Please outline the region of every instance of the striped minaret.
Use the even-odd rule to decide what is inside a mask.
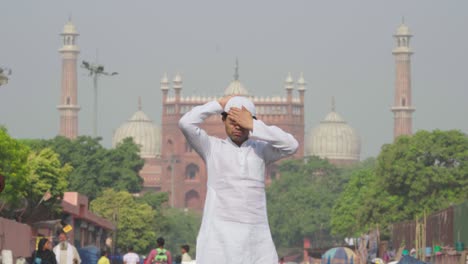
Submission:
[[[76,39],[79,34],[70,20],[66,24],[62,33],[61,34],[63,41],[63,46],[58,50],[62,56],[62,69],[61,92],[60,103],[57,107],[60,114],[60,122],[59,135],[72,139],[76,138],[78,135],[78,112],[80,108],[77,101],[77,57],[80,52],[78,47],[76,44]]]
[[[395,57],[396,68],[395,91],[395,98],[394,105],[391,109],[394,114],[394,140],[401,135],[412,135],[412,114],[416,109],[412,106],[411,79],[411,56],[413,53],[409,46],[410,39],[412,36],[407,26],[403,22],[399,27],[394,37],[396,41],[396,46],[392,52]]]

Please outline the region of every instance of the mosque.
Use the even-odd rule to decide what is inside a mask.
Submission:
[[[160,191],[169,193],[171,207],[201,210],[205,199],[207,175],[203,160],[197,155],[186,141],[178,127],[178,122],[182,115],[194,107],[219,98],[219,96],[203,97],[197,95],[187,96],[182,95],[183,85],[182,76],[177,72],[170,83],[167,73],[161,78],[160,87],[162,95],[161,124],[155,124],[142,109],[140,100],[136,112],[114,132],[112,143],[114,147],[125,138],[132,137],[136,144],[140,145],[140,155],[145,160],[145,164],[139,175],[144,179],[144,191]],[[306,134],[304,106],[305,102],[306,83],[302,72],[295,82],[289,72],[284,83],[285,96],[260,97],[250,93],[239,78],[239,67],[236,61],[234,77],[224,91],[222,95],[240,95],[248,97],[256,104],[257,118],[269,125],[275,125],[292,134],[299,142],[299,149],[293,158],[302,158],[306,156],[317,156],[328,159],[333,164],[344,166],[359,162],[360,156],[361,140],[356,131],[336,112],[334,100],[330,111],[321,122]],[[59,51],[62,56],[62,82],[60,102],[57,108],[60,114],[60,125],[59,134],[72,139],[78,136],[78,113],[80,109],[77,100],[77,91],[76,64],[79,51],[76,40],[79,35],[74,25],[69,21],[62,32],[63,44]],[[397,44],[392,53],[395,57],[396,70],[394,106],[390,109],[394,114],[394,137],[411,134],[413,108],[411,102],[410,58],[412,53],[409,47],[409,41],[412,36],[407,26],[402,23],[394,36]],[[211,135],[223,138],[226,137],[220,116],[211,116],[201,126]],[[279,177],[277,163],[267,167],[265,178],[267,184]]]

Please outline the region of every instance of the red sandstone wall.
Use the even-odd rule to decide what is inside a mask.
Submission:
[[[12,250],[14,259],[21,257],[29,257],[34,249],[33,247],[34,243],[32,238],[32,234],[31,227],[25,224],[19,223],[15,221],[3,218],[0,218],[0,235],[1,239],[0,241],[1,245],[1,249],[5,249]]]

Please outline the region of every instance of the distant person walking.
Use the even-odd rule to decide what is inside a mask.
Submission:
[[[35,253],[33,257],[33,263],[36,264],[57,264],[56,257],[53,251],[52,250],[52,243],[47,238],[43,238],[39,241],[38,245],[38,249]]]
[[[59,234],[59,244],[55,246],[53,250],[56,256],[57,263],[60,264],[79,264],[81,263],[81,259],[75,247],[67,241],[67,236],[65,232],[61,231]]]
[[[101,256],[97,263],[98,264],[110,264],[110,262],[108,258],[108,252],[106,250],[102,250],[101,252]]]
[[[181,248],[181,254],[182,252],[181,261],[182,263],[187,262],[193,261],[192,260],[192,259],[188,253],[189,253],[190,249],[189,245],[182,245]]]
[[[128,246],[128,253],[123,256],[123,263],[126,264],[138,264],[140,261],[139,257],[133,250],[133,246]]]
[[[172,264],[172,259],[171,252],[168,250],[164,248],[165,242],[164,238],[160,237],[157,240],[157,248],[150,251],[150,252],[146,260],[145,264]]]

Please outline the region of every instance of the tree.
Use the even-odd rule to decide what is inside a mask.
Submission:
[[[331,239],[328,235],[330,226],[330,212],[335,200],[338,196],[347,180],[341,170],[331,164],[327,161],[314,157],[309,157],[305,163],[303,160],[289,160],[284,162],[279,166],[281,178],[273,182],[267,190],[268,210],[269,220],[273,237],[278,246],[301,246],[303,237],[309,237],[313,236],[322,240]]]
[[[29,186],[27,181],[29,172],[26,164],[29,152],[28,147],[9,136],[5,128],[0,127],[0,175],[5,176],[5,188],[0,197],[0,212],[5,215],[4,209],[14,207],[20,204],[26,196],[26,192]]]
[[[68,177],[69,185],[69,190],[79,192],[88,196],[90,201],[100,195],[105,188],[113,188],[117,190],[123,190],[131,192],[138,192],[141,190],[142,180],[138,174],[143,166],[144,162],[138,154],[140,148],[129,138],[126,139],[113,149],[106,149],[101,146],[100,142],[100,138],[92,138],[88,136],[81,136],[73,140],[59,136],[50,140],[24,140],[32,149],[39,150],[46,147],[50,147],[60,155],[60,159],[63,164],[69,163],[73,168]]]
[[[380,183],[395,203],[388,213],[393,214],[403,213],[397,220],[413,219],[425,212],[430,212],[448,207],[452,203],[458,203],[468,198],[468,136],[457,130],[445,131],[436,130],[432,132],[420,131],[412,136],[400,136],[394,144],[384,145],[378,159],[376,173]]]
[[[154,222],[157,212],[145,203],[137,202],[131,194],[125,191],[117,191],[110,189],[105,189],[100,197],[92,201],[90,205],[91,211],[114,223],[117,228],[117,248],[126,249],[129,244],[133,246],[136,252],[142,253],[146,253],[155,245],[156,237],[154,230]]]
[[[27,165],[29,167],[28,182],[29,187],[26,192],[26,198],[28,202],[25,212],[22,217],[31,221],[37,221],[41,216],[37,216],[39,212],[52,213],[58,212],[61,199],[68,186],[67,178],[72,168],[69,164],[62,165],[59,159],[59,155],[49,148],[45,148],[37,152],[32,151],[29,155]],[[44,206],[38,208],[40,204]]]
[[[383,225],[387,224],[398,218],[399,214],[389,215],[385,212],[395,204],[394,197],[390,197],[388,193],[379,182],[375,171],[375,167],[362,167],[352,172],[349,182],[333,206],[331,217],[332,234],[344,237],[356,237],[374,227],[378,224]],[[385,216],[385,222],[383,222],[382,216]]]
[[[448,207],[453,203],[458,203],[468,198],[468,136],[459,131],[444,131],[436,130],[432,132],[420,131],[412,136],[401,136],[392,144],[384,145],[378,157],[375,168],[366,168],[353,174],[347,187],[334,206],[332,217],[332,225],[334,233],[344,235],[354,235],[378,224],[382,229],[384,236],[389,234],[388,227],[393,223],[405,220],[411,220],[422,215],[424,212],[428,213]]]
[[[171,251],[174,256],[180,252],[180,246],[184,244],[188,244],[191,249],[190,253],[192,257],[196,254],[195,249],[196,241],[199,230],[201,223],[201,214],[196,212],[189,211],[181,209],[174,209],[174,208],[166,211],[164,215],[166,219],[167,226],[163,229],[161,231],[158,236],[164,237],[166,241],[166,247]]]

